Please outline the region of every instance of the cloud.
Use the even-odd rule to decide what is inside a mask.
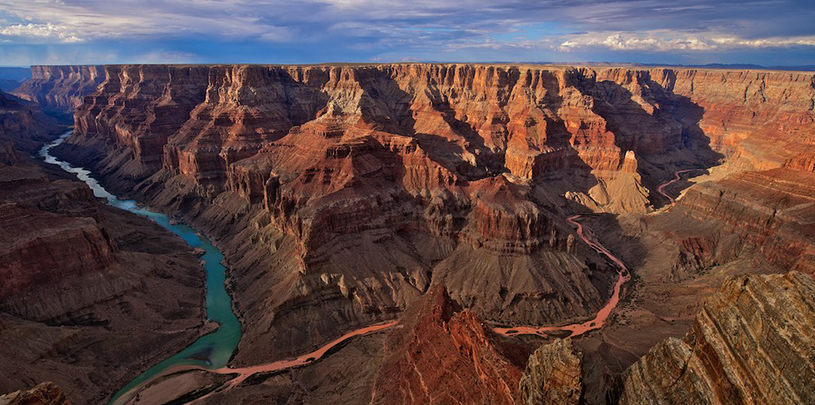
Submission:
[[[142,1],[114,0],[0,0],[0,10],[5,10],[10,19],[16,19],[19,23],[0,27],[0,32],[5,32],[9,35],[49,38],[57,42],[68,42],[73,38],[93,39],[179,37],[198,35],[218,36],[223,38],[242,39],[254,37],[268,39],[287,39],[285,27],[272,24],[260,14],[252,10],[249,2],[218,2],[207,0],[192,1],[170,0],[148,0]]]
[[[734,50],[789,49],[793,47],[813,47],[815,4],[812,0],[683,0],[681,5],[674,0],[417,0],[408,2],[401,0],[0,0],[0,40],[18,44],[41,44],[67,47],[79,41],[88,44],[105,43],[123,53],[133,43],[154,44],[158,48],[190,56],[191,60],[205,60],[200,55],[253,47],[281,50],[281,54],[269,54],[268,58],[282,58],[288,55],[294,60],[311,61],[326,58],[399,60],[404,54],[421,59],[494,60],[534,60],[562,58],[596,50],[628,54],[632,51],[659,53],[675,50],[718,56],[720,52]]]
[[[49,23],[43,24],[37,24],[30,23],[26,24],[19,24],[0,27],[0,36],[11,37],[20,37],[26,40],[53,39],[58,42],[67,43],[80,42],[83,40],[74,33],[68,32],[60,27]],[[6,38],[5,41],[12,41]]]
[[[586,33],[570,36],[557,47],[561,51],[571,51],[583,48],[599,47],[619,51],[694,51],[705,52],[726,50],[772,48],[782,48],[798,46],[815,47],[815,36],[784,37],[752,39],[747,39],[720,33],[691,33],[667,31],[650,31],[646,32],[622,32]]]

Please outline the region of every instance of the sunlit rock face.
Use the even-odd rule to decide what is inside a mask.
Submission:
[[[659,344],[624,373],[620,404],[690,403],[695,404],[802,404],[815,402],[815,394],[811,388],[811,382],[815,376],[815,364],[811,355],[815,352],[815,317],[812,310],[815,303],[815,279],[797,271],[783,275],[733,277],[727,280],[720,291],[707,302],[688,333],[681,339],[671,338]]]

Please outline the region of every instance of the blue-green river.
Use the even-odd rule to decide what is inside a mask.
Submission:
[[[50,155],[50,149],[60,144],[73,133],[68,132],[53,142],[43,147],[39,153],[47,163],[58,165],[67,172],[76,174],[78,178],[88,184],[96,197],[106,199],[108,204],[148,218],[180,237],[192,247],[204,249],[203,259],[206,272],[206,315],[208,319],[219,324],[219,328],[214,332],[203,336],[181,351],[150,368],[122,388],[111,399],[109,403],[113,403],[124,393],[138,386],[171,367],[182,365],[197,365],[213,369],[225,367],[240,340],[241,336],[240,323],[232,310],[231,299],[225,288],[226,268],[222,265],[223,255],[210,241],[188,226],[171,222],[170,218],[163,214],[146,209],[133,200],[122,200],[111,194],[92,177],[90,171],[80,167],[75,167]]]

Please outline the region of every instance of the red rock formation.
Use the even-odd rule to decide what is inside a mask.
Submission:
[[[811,274],[815,268],[815,225],[811,221],[815,214],[815,172],[779,168],[774,170],[736,174],[718,182],[709,182],[690,189],[681,204],[691,217],[701,220],[720,222],[723,232],[739,234],[744,243],[755,246],[756,250],[781,269],[796,270]]]
[[[789,159],[784,163],[784,167],[789,168],[795,170],[799,170],[811,172],[815,172],[815,152],[803,152],[796,155]]]
[[[521,368],[509,358],[518,358],[520,353],[514,353],[501,346],[496,335],[482,325],[471,312],[461,310],[450,299],[443,288],[439,287],[434,289],[408,309],[403,318],[403,327],[392,332],[386,342],[386,354],[375,382],[372,404],[435,404],[448,403],[491,404],[513,404],[515,391],[521,375]]]
[[[703,109],[704,113],[693,136],[697,140],[702,136],[709,138],[712,148],[730,157],[729,163],[739,167],[748,167],[759,170],[782,166],[785,159],[796,153],[798,144],[815,144],[815,113],[812,109],[813,85],[813,74],[800,72],[736,71],[656,69],[652,71],[652,79],[661,86],[689,99]]]

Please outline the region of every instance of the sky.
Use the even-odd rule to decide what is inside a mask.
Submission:
[[[194,63],[280,63],[441,61],[446,62],[623,62],[665,64],[749,63],[770,66],[815,65],[815,0],[682,0],[589,1],[585,0],[219,0],[0,0],[0,66],[25,66],[33,64]]]

